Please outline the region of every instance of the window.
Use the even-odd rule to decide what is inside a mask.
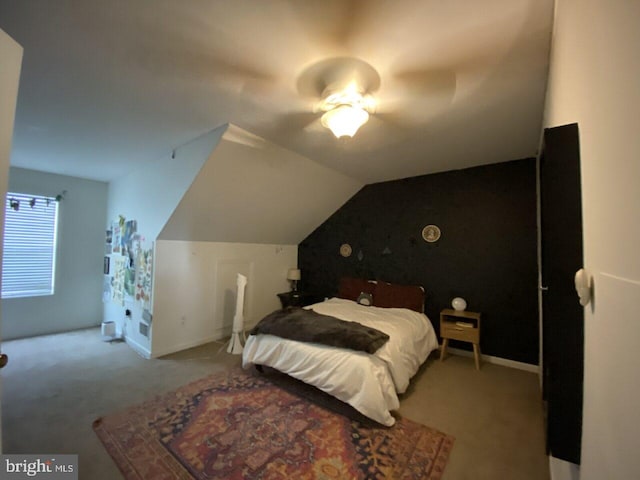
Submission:
[[[56,238],[58,211],[58,203],[55,198],[8,192],[6,202],[5,215],[4,252],[2,266],[2,298],[12,298],[50,295],[54,293]]]

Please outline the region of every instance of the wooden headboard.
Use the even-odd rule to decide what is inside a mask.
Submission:
[[[378,280],[370,280],[348,277],[341,277],[337,297],[355,301],[362,292],[371,294],[373,298],[373,306],[385,308],[407,308],[422,313],[424,312],[424,290],[422,286],[408,285],[400,285]]]

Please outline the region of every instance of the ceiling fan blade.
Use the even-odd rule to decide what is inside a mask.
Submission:
[[[328,129],[322,125],[321,118],[322,117],[318,116],[316,118],[306,125],[303,129],[304,132],[309,133],[315,134],[320,133],[330,133]]]
[[[312,36],[321,51],[348,51],[352,36],[359,26],[365,16],[367,9],[366,0],[324,0],[319,2],[288,0],[289,8],[306,32]]]
[[[383,147],[387,147],[401,142],[407,135],[407,130],[400,124],[382,115],[374,114],[369,117],[369,121],[359,129],[354,137],[358,142],[362,144],[366,150],[376,150]]]
[[[424,124],[447,109],[452,103],[455,97],[457,86],[457,78],[455,72],[450,69],[420,69],[408,70],[392,73],[376,98],[377,102],[376,114],[387,121],[392,122],[405,128],[410,126]]]
[[[419,125],[425,125],[445,112],[451,101],[442,101],[442,99],[430,98],[420,101],[413,99],[398,100],[393,102],[386,102],[375,115],[377,117],[402,129],[407,129]]]
[[[300,111],[298,112],[291,112],[278,115],[278,119],[274,123],[267,127],[271,133],[277,136],[285,137],[292,134],[292,132],[298,132],[306,130],[309,126],[319,119],[319,115],[309,111]]]
[[[423,69],[421,70],[405,70],[393,74],[393,79],[401,83],[403,88],[409,93],[414,94],[436,95],[440,97],[453,97],[456,89],[456,75],[454,71],[449,69],[436,70],[430,69]]]
[[[253,131],[266,138],[268,138],[274,143],[296,151],[296,147],[303,148],[304,146],[316,148],[321,146],[326,139],[325,135],[332,136],[331,132],[322,126],[320,120],[320,115],[308,112],[299,112],[287,113],[278,115],[276,121],[267,124],[249,120],[243,128]]]

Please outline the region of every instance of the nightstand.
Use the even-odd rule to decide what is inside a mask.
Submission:
[[[280,300],[283,309],[291,306],[296,307],[302,307],[316,303],[319,301],[318,296],[310,293],[298,291],[295,292],[291,291],[277,294]]]
[[[475,359],[476,369],[480,370],[480,325],[481,313],[466,311],[458,311],[451,309],[443,309],[440,314],[440,335],[443,340],[441,349],[440,360],[443,360],[450,339],[472,343]]]

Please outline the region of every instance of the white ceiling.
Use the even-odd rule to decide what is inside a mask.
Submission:
[[[0,26],[25,48],[11,163],[15,166],[106,181],[125,175],[134,163],[154,161],[206,131],[229,122],[356,179],[368,183],[533,156],[536,152],[541,128],[554,0],[408,0],[404,1],[220,0],[0,0]],[[319,99],[304,95],[300,80],[309,67],[326,58],[347,56],[365,60],[377,70],[382,84],[375,94],[379,109],[353,139],[335,139],[329,131],[320,127],[312,108]]]

